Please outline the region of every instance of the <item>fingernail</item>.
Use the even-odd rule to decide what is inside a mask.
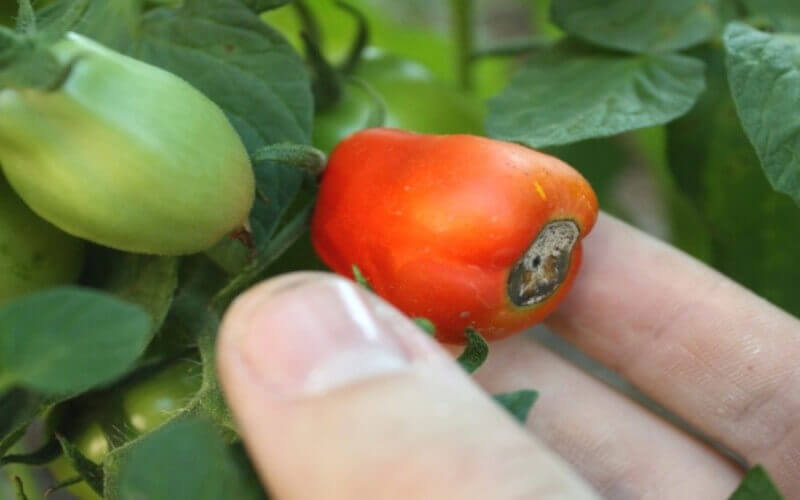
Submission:
[[[374,300],[370,300],[353,284],[341,279],[323,278],[294,284],[290,287],[272,286],[258,304],[254,304],[250,321],[239,342],[241,354],[250,371],[260,384],[277,397],[298,397],[321,394],[361,380],[404,370],[409,366],[410,356],[403,348],[397,336],[397,317],[383,313]]]

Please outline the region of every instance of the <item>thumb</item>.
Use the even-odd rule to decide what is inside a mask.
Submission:
[[[431,340],[391,306],[348,281],[322,274],[303,273],[283,276],[261,284],[236,301],[224,319],[217,351],[222,385],[256,469],[275,497],[285,499],[494,498],[581,499],[595,497],[591,491],[568,467],[519,426],[473,384],[467,375]]]

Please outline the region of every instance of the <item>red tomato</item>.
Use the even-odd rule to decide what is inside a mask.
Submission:
[[[542,320],[564,298],[577,273],[582,255],[581,240],[595,224],[598,201],[590,185],[579,173],[561,160],[515,144],[470,135],[425,135],[390,129],[370,129],[353,135],[335,147],[323,176],[311,231],[314,247],[327,265],[340,274],[352,277],[352,266],[357,265],[376,293],[410,316],[428,318],[435,324],[440,342],[463,342],[466,327],[474,327],[490,340],[503,338]]]

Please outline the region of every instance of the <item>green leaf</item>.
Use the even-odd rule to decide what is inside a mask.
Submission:
[[[17,388],[0,394],[0,457],[4,456],[9,449],[20,439],[34,419],[45,411],[53,401],[49,401],[48,398],[24,389]]]
[[[242,466],[242,454],[227,445],[213,424],[203,418],[179,418],[110,455],[106,469],[108,480],[106,484],[106,497],[110,500],[134,499],[171,500],[182,498],[197,500],[217,500],[225,498],[244,500],[266,498],[251,472]],[[165,473],[153,473],[161,470]]]
[[[52,90],[62,83],[72,68],[68,65],[62,65],[52,53],[35,46],[10,47],[2,51],[2,64],[0,64],[0,88],[25,88],[38,89],[46,91]]]
[[[93,0],[78,27],[79,32],[124,53],[163,68],[185,79],[221,107],[236,128],[250,153],[267,144],[279,142],[307,143],[310,139],[313,108],[309,75],[300,57],[280,35],[263,23],[256,13],[237,0],[186,0],[177,7],[165,6],[141,12],[138,0]],[[43,17],[55,20],[57,10],[72,4],[75,0],[62,0],[53,7],[45,8]],[[252,7],[266,2],[252,1]]]
[[[457,358],[457,362],[461,365],[463,369],[469,373],[473,373],[484,363],[488,356],[489,352],[489,345],[476,329],[468,327],[465,332],[465,336],[467,341],[467,345],[461,355]]]
[[[151,333],[154,334],[161,326],[170,308],[178,282],[179,258],[126,253],[95,246],[89,256],[84,281],[88,286],[104,290],[125,301],[138,305],[151,316]]]
[[[252,10],[258,13],[277,8],[288,3],[293,0],[240,0],[242,3]]]
[[[800,32],[800,3],[795,0],[742,0],[742,3],[747,7],[751,14],[765,16],[774,26],[780,30]]]
[[[784,496],[780,492],[769,477],[766,470],[760,465],[756,465],[749,470],[729,500],[783,500]]]
[[[800,204],[800,120],[792,113],[786,111],[800,108],[800,36],[793,36],[764,33],[740,23],[732,23],[725,31],[724,40],[727,56],[726,62],[729,82],[738,113],[746,133],[756,151],[770,183],[776,190],[787,194]]]
[[[677,118],[688,111],[704,88],[702,61],[674,54],[629,56],[616,53],[592,51],[575,43],[568,42],[532,56],[503,93],[491,100],[487,128],[490,136],[535,147],[549,146],[570,143],[589,138],[615,135],[623,132],[665,123]]]
[[[522,390],[518,391],[493,395],[494,400],[506,409],[519,423],[524,424],[533,405],[538,398],[538,392],[531,390]]]
[[[795,264],[800,251],[800,241],[791,229],[800,227],[800,210],[789,197],[771,189],[738,120],[726,79],[723,50],[707,50],[704,56],[708,64],[708,90],[690,114],[670,124],[668,128],[668,146],[670,167],[682,191],[687,194],[699,211],[712,237],[710,262],[715,268],[794,315],[800,315],[800,297],[797,293],[797,284],[800,280],[800,267]]]
[[[554,0],[551,9],[553,21],[567,32],[588,41],[607,48],[638,52],[660,52],[683,49],[706,41],[720,30],[721,24],[719,14],[720,0],[681,0],[659,1],[625,0]]]
[[[257,188],[259,195],[255,201],[250,220],[256,247],[263,253],[264,246],[268,244],[275,234],[290,208],[300,195],[306,180],[310,178],[308,172],[299,169],[292,165],[268,160],[256,160],[253,165],[255,174]]]
[[[221,289],[231,279],[202,254],[182,259],[180,285],[164,323],[149,346],[145,357],[149,361],[163,361],[176,358],[188,350],[196,347],[200,336],[208,327],[210,321],[216,324],[217,319],[208,307],[211,297]]]
[[[144,350],[150,333],[150,321],[146,313],[137,306],[123,302],[109,295],[75,287],[63,287],[27,296],[8,303],[0,311],[0,387],[22,386],[46,394],[66,394],[79,393],[93,387],[110,381],[125,373]]]
[[[16,28],[17,32],[24,34],[32,34],[36,32],[36,16],[32,5],[31,0],[19,0],[18,14],[17,19]]]

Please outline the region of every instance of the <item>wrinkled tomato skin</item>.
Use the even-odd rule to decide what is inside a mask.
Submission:
[[[530,306],[516,306],[506,293],[509,273],[548,222],[567,219],[576,222],[582,238],[593,228],[597,212],[597,198],[586,180],[578,172],[554,157],[514,144],[468,135],[424,135],[389,129],[372,129],[360,132],[339,144],[332,154],[322,180],[311,231],[314,247],[325,263],[340,275],[352,276],[352,265],[358,266],[376,293],[410,316],[428,318],[437,326],[437,339],[446,343],[462,343],[466,327],[475,327],[489,340],[501,339],[542,320],[564,298],[578,271],[582,256],[580,240],[573,246],[567,274],[559,287],[543,302]]]

